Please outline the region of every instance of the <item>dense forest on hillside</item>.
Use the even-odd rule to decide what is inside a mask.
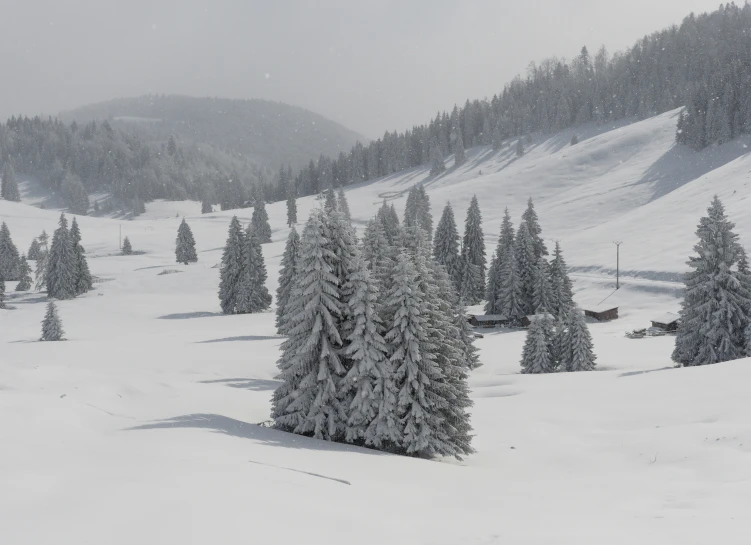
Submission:
[[[365,146],[358,142],[348,153],[313,161],[295,177],[293,188],[283,171],[277,200],[283,198],[283,191],[306,195],[318,193],[326,188],[379,177],[432,161],[438,162],[448,155],[473,145],[491,145],[496,149],[509,139],[517,140],[533,132],[545,133],[589,122],[601,123],[631,117],[643,119],[682,106],[687,106],[679,121],[677,140],[698,150],[710,145],[720,144],[744,132],[751,132],[751,4],[728,4],[709,14],[689,15],[681,24],[646,36],[628,50],[610,56],[603,46],[593,57],[585,46],[573,61],[554,58],[530,64],[525,78],[517,77],[491,99],[469,101],[449,112],[438,113],[428,124],[417,126],[402,133],[390,132]]]
[[[137,214],[143,210],[143,203],[156,198],[179,200],[190,198],[220,203],[224,209],[245,206],[258,195],[263,195],[263,187],[273,183],[273,177],[256,165],[210,148],[182,147],[172,136],[161,142],[146,142],[138,137],[113,128],[107,121],[100,123],[93,121],[80,127],[76,122],[67,125],[56,119],[15,118],[0,126],[0,164],[9,163],[16,172],[36,177],[54,194],[60,195],[72,210],[84,214],[90,203],[80,204],[81,196],[99,192],[108,193],[112,196],[96,206],[106,209],[131,211]]]

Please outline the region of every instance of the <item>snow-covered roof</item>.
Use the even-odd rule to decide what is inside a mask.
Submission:
[[[505,315],[472,315],[478,322],[491,321],[504,321],[508,319]]]
[[[670,324],[679,320],[680,316],[677,314],[668,312],[660,316],[654,318],[650,321],[657,323],[664,324]]]
[[[541,319],[546,318],[549,320],[553,320],[555,319],[553,315],[549,313],[545,313],[543,314],[539,314],[531,315],[527,316],[527,318],[530,322],[534,322]]]

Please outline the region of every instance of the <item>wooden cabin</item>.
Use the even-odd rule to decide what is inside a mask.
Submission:
[[[552,314],[546,313],[544,314],[539,314],[524,316],[521,320],[521,325],[524,327],[529,327],[532,322],[545,318],[551,321],[555,321],[555,317]]]
[[[613,308],[598,310],[584,310],[585,316],[593,318],[599,321],[608,321],[618,319],[618,307],[613,307]]]
[[[468,315],[467,320],[473,327],[490,328],[505,325],[507,325],[509,321],[507,317],[503,315]]]
[[[677,331],[680,320],[680,316],[677,314],[668,312],[661,316],[656,317],[655,319],[651,320],[652,327],[668,332]]]

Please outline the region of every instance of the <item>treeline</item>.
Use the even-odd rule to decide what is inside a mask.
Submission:
[[[209,148],[183,147],[172,137],[161,143],[149,142],[115,129],[106,121],[99,123],[93,121],[80,127],[75,121],[68,125],[54,119],[12,117],[4,124],[0,124],[0,160],[4,173],[13,172],[36,177],[53,193],[62,197],[73,213],[86,214],[90,207],[131,211],[137,214],[143,211],[145,202],[158,198],[181,200],[189,198],[218,203],[225,209],[249,206],[275,184],[275,180],[253,164]],[[110,193],[111,197],[103,202],[91,203],[88,195],[98,192]]]
[[[358,142],[348,154],[341,153],[337,158],[322,156],[301,170],[292,181],[283,168],[275,200],[283,200],[292,190],[298,195],[316,194],[328,188],[376,178],[428,163],[435,155],[443,158],[456,152],[461,158],[465,146],[490,145],[497,149],[508,139],[518,139],[533,132],[549,132],[588,122],[604,123],[630,117],[646,118],[685,105],[686,109],[679,128],[678,141],[699,149],[751,131],[751,18],[751,5],[738,6],[730,3],[709,14],[689,15],[681,24],[645,37],[628,50],[611,56],[603,46],[593,57],[585,46],[571,62],[556,58],[530,64],[525,78],[517,77],[491,99],[469,101],[449,112],[438,113],[430,122],[400,133],[387,131],[383,137],[364,145]]]

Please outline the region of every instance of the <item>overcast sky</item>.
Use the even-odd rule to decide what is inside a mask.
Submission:
[[[0,119],[15,114],[56,114],[68,108],[111,98],[156,93],[280,100],[316,111],[372,138],[387,130],[404,129],[469,98],[492,97],[511,77],[524,72],[529,62],[549,56],[573,57],[584,44],[593,52],[603,43],[611,53],[629,46],[645,34],[679,22],[686,14],[716,9],[719,0],[472,0],[456,1],[428,0],[257,1],[189,0],[0,0]]]

